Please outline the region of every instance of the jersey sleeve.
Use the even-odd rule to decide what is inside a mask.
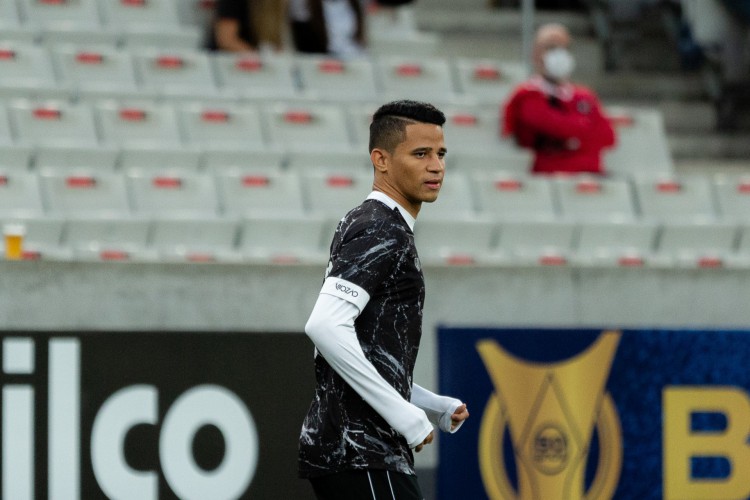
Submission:
[[[349,228],[343,237],[340,245],[332,254],[330,268],[321,292],[336,296],[356,305],[361,311],[367,303],[371,295],[392,272],[402,258],[408,245],[406,234],[402,228],[384,222],[365,228]]]

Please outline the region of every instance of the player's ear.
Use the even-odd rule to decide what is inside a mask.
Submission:
[[[388,167],[389,156],[387,151],[377,148],[376,148],[371,151],[371,161],[375,169],[381,172],[385,172]]]

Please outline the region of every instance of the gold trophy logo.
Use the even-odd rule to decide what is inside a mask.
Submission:
[[[588,349],[571,359],[551,364],[528,362],[513,356],[492,340],[483,340],[477,343],[477,348],[495,388],[486,408],[480,430],[479,451],[480,468],[487,495],[493,500],[602,500],[611,498],[618,484],[622,461],[622,439],[619,418],[612,399],[604,390],[620,338],[621,332],[604,332]],[[595,427],[599,438],[599,455],[596,474],[590,488],[585,492],[585,470],[591,438]],[[516,461],[517,491],[512,485],[505,468],[503,449],[506,426],[509,432]]]

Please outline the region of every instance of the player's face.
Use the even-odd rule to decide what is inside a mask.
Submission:
[[[415,123],[406,126],[405,140],[396,147],[392,154],[388,154],[387,184],[390,189],[386,192],[415,216],[418,212],[423,202],[432,202],[436,200],[443,182],[445,170],[445,162],[444,158],[446,151],[442,127],[437,125],[424,123]]]

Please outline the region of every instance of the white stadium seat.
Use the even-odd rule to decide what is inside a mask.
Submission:
[[[4,219],[13,218],[28,218],[39,217],[43,215],[44,209],[39,182],[37,175],[33,173],[20,171],[4,172],[0,172],[0,218]]]
[[[507,99],[515,86],[526,79],[526,70],[523,64],[505,61],[501,62],[494,60],[476,59],[459,57],[453,63],[454,69],[460,92],[474,98],[478,101],[496,106],[494,111],[497,118],[501,104]]]
[[[517,221],[500,223],[499,242],[495,253],[492,257],[495,261],[502,264],[556,266],[566,265],[571,262],[575,227],[572,223],[556,222],[540,222]]]
[[[174,107],[166,103],[143,102],[119,102],[112,100],[97,102],[96,108],[104,143],[116,146],[149,149],[159,149],[181,147],[182,143],[177,117]]]
[[[302,173],[302,185],[307,207],[313,213],[320,214],[337,221],[349,211],[362,203],[372,191],[373,177],[371,173],[365,174],[341,174],[311,171]]]
[[[78,174],[55,173],[47,171],[40,175],[44,197],[50,214],[61,217],[102,218],[111,218],[124,217],[130,215],[130,209],[128,195],[124,177],[118,173]]]
[[[102,16],[109,27],[122,31],[165,31],[174,30],[180,27],[177,8],[173,0],[98,0],[102,9]]]
[[[151,246],[160,260],[172,260],[196,262],[208,262],[228,260],[232,260],[237,237],[238,225],[236,220],[224,219],[207,220],[203,219],[167,219],[159,218],[153,222],[153,233],[151,241]]]
[[[655,264],[683,267],[694,267],[713,268],[725,266],[728,259],[734,252],[734,248],[737,232],[737,226],[733,224],[717,223],[698,224],[690,223],[667,223],[662,226],[658,241],[656,254],[654,260]]]
[[[511,220],[554,221],[558,216],[555,202],[552,181],[547,178],[505,172],[487,173],[475,173],[471,177],[479,211],[497,220]]]
[[[588,176],[578,176],[573,178],[562,177],[555,179],[555,185],[561,210],[562,216],[568,219],[576,221],[603,221],[612,223],[634,221],[636,216],[633,198],[629,181],[625,178],[603,178]]]
[[[211,58],[218,85],[223,95],[251,99],[291,99],[299,96],[293,72],[293,61],[291,57],[280,55],[271,57],[254,55],[230,53],[218,53]]]
[[[366,58],[347,60],[340,60],[324,56],[300,55],[294,60],[299,72],[303,93],[308,98],[339,102],[343,100],[350,101],[357,101],[378,100],[379,96],[374,64],[371,60]]]
[[[64,148],[85,147],[94,147],[99,143],[96,125],[91,107],[84,103],[73,104],[68,101],[59,100],[55,101],[33,100],[14,100],[9,105],[12,122],[18,135],[18,143],[33,146],[47,146]]]
[[[29,42],[6,40],[0,40],[0,97],[47,98],[66,97],[67,93],[64,89],[60,89],[57,83],[51,58],[47,49]]]
[[[288,154],[286,163],[289,170],[297,172],[303,172],[313,170],[335,173],[373,173],[373,167],[367,149],[364,148],[359,151],[293,151]]]
[[[645,266],[652,257],[655,250],[657,226],[653,224],[637,222],[600,222],[582,222],[578,224],[578,232],[577,243],[573,259],[577,264],[589,266],[603,266],[640,267]]]
[[[308,215],[304,217],[263,216],[253,217],[245,217],[241,222],[240,240],[238,249],[243,259],[253,262],[283,264],[311,263],[324,265],[328,257],[327,245],[330,241],[331,234],[327,234],[328,222],[322,217]]]
[[[658,172],[668,173],[673,171],[673,163],[666,136],[662,115],[657,110],[622,108],[611,108],[606,110],[615,129],[617,141],[614,147],[605,151],[603,157],[606,170],[611,173],[627,175],[635,173],[645,173]]]
[[[352,146],[349,136],[349,129],[345,112],[341,106],[335,104],[315,103],[295,103],[286,102],[267,105],[263,108],[266,114],[271,145],[291,151],[352,151]]]
[[[64,241],[64,245],[76,259],[86,260],[121,261],[136,260],[146,256],[150,227],[150,221],[146,219],[124,218],[91,219],[81,218],[67,220]]]
[[[720,215],[722,220],[740,222],[745,224],[750,223],[750,175],[721,175],[713,177],[713,184],[716,191],[716,199],[718,204]]]
[[[144,172],[131,171],[127,175],[135,213],[140,216],[149,216],[161,218],[195,218],[204,219],[218,216],[219,209],[218,198],[213,177],[206,174],[185,173],[181,174],[156,174]]]
[[[447,172],[444,177],[444,181],[436,201],[432,203],[423,203],[419,215],[420,220],[428,219],[439,220],[453,219],[456,220],[472,220],[476,218],[476,213],[473,194],[468,176],[459,172]]]
[[[415,241],[418,251],[420,260],[423,264],[452,265],[468,265],[480,263],[486,260],[491,249],[496,242],[497,234],[497,225],[487,220],[444,220],[423,218],[421,212],[414,229]],[[431,207],[423,206],[422,211]]]
[[[265,149],[258,151],[245,149],[236,151],[224,150],[208,150],[202,156],[202,163],[203,167],[206,171],[218,174],[229,171],[242,172],[248,170],[255,172],[261,171],[266,172],[273,172],[281,170],[286,156],[280,151]]]
[[[187,142],[198,147],[203,150],[262,150],[265,146],[264,128],[262,115],[257,105],[246,104],[238,105],[219,105],[186,104],[178,106],[179,117],[185,133]]]
[[[513,156],[519,154],[519,149],[513,140],[500,136],[499,129],[499,113],[494,107],[466,106],[448,106],[441,107],[447,117],[443,128],[448,151],[456,153],[481,151],[485,155],[495,154],[505,156]]]
[[[133,49],[133,56],[138,73],[142,80],[142,88],[165,98],[190,98],[203,99],[218,96],[218,89],[207,52],[195,50],[152,47]]]
[[[3,218],[2,219],[3,224],[8,223],[19,223],[23,225],[25,229],[25,234],[23,242],[23,260],[30,260],[51,259],[55,260],[70,258],[70,252],[62,246],[62,239],[64,228],[64,221],[60,219],[48,217],[37,217],[19,220],[15,218]],[[4,249],[4,240],[2,244]]]
[[[224,214],[228,216],[251,216],[279,214],[289,216],[303,216],[305,212],[301,183],[297,174],[276,172],[265,172],[261,170],[252,171],[246,170],[228,170],[217,174],[216,177]]]
[[[71,31],[98,29],[102,24],[97,0],[66,0],[56,1],[34,0],[19,0],[22,11],[25,15],[29,24],[44,29],[51,29]]]
[[[415,99],[442,102],[452,102],[458,99],[454,88],[452,72],[450,65],[446,59],[436,58],[393,56],[383,56],[376,61],[377,73],[381,80],[383,89],[386,99]]]
[[[28,146],[0,145],[0,172],[13,171],[24,171],[30,168],[32,155],[32,148]]]
[[[699,175],[693,175],[677,176],[668,174],[660,175],[634,175],[633,180],[640,216],[645,220],[660,222],[683,222],[698,223],[715,221],[717,217],[712,186],[709,178]]]
[[[98,97],[129,95],[134,97],[138,95],[138,85],[133,61],[129,52],[111,46],[95,45],[63,45],[52,48],[52,54],[61,78],[61,84],[67,86],[78,95],[84,94],[88,97],[94,95]]]

